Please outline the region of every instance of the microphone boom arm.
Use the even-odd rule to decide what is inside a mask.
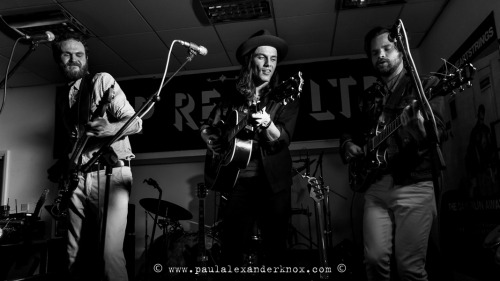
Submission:
[[[127,121],[115,135],[115,136],[100,148],[86,164],[82,165],[82,172],[88,173],[93,164],[97,162],[99,158],[105,154],[113,143],[117,140],[122,137],[124,133],[137,118],[142,118],[154,105],[160,99],[159,94],[160,96],[161,91],[171,80],[187,63],[191,61],[195,54],[194,52],[190,52],[183,64],[179,66],[177,70],[170,76],[168,80],[163,83],[158,91],[151,95],[149,98],[137,112],[127,120]]]

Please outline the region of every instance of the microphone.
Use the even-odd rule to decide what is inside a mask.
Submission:
[[[208,51],[204,46],[199,46],[194,43],[190,42],[188,42],[180,40],[175,40],[177,41],[182,45],[191,49],[192,50],[193,50],[199,54],[204,56],[207,55]]]
[[[49,31],[44,32],[46,33],[41,34],[37,34],[29,36],[30,35],[26,35],[25,34],[24,39],[39,43],[44,42],[50,42],[54,40],[55,38],[55,34]]]
[[[388,40],[391,42],[396,42],[396,38],[399,36],[401,27],[401,21],[399,18],[396,23],[390,28],[388,36]]]

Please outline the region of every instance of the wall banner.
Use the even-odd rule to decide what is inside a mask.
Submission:
[[[214,105],[222,95],[234,93],[235,82],[240,70],[234,70],[187,75],[176,76],[162,90],[160,96],[161,100],[155,104],[154,108],[143,118],[143,133],[130,136],[134,152],[138,153],[161,152],[202,149],[206,148],[199,135],[199,127],[207,118]],[[374,79],[371,72],[371,67],[366,59],[345,59],[299,64],[282,65],[278,67],[281,82],[299,71],[303,72],[304,84],[303,91],[301,95],[301,105],[293,142],[338,139],[340,135],[340,128],[341,120],[350,117],[352,109],[357,102],[357,97]],[[147,99],[159,89],[161,78],[148,78],[122,81],[118,82],[125,92],[129,100],[138,110]]]

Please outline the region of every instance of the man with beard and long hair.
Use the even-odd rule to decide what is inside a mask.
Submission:
[[[401,126],[384,143],[381,148],[386,150],[387,167],[378,170],[370,181],[364,195],[363,237],[364,241],[364,258],[368,280],[391,280],[391,269],[395,269],[401,280],[427,280],[427,273],[425,267],[430,230],[436,215],[436,203],[433,184],[431,157],[431,149],[421,110],[414,106],[414,100],[418,100],[418,93],[410,76],[404,66],[403,55],[394,41],[389,40],[389,29],[377,26],[365,35],[365,51],[378,77],[378,81],[364,92],[359,105],[360,112],[355,113],[343,132],[340,142],[341,148],[340,154],[344,162],[357,161],[365,154],[362,147],[366,141],[366,134],[374,131],[377,125],[386,125],[400,116]],[[444,127],[439,109],[442,98],[431,100],[432,111],[435,115],[439,136],[444,132]],[[425,91],[439,82],[436,77],[420,77]]]
[[[99,237],[101,230],[99,224],[103,217],[102,213],[106,183],[105,166],[97,163],[91,166],[88,173],[78,175],[78,185],[70,195],[67,217],[68,222],[67,247],[69,273],[74,280],[128,280],[123,249],[123,245],[127,221],[128,205],[132,182],[130,162],[134,156],[127,135],[138,133],[142,128],[142,121],[138,118],[111,147],[119,160],[113,166],[109,194],[104,256],[100,256],[100,244]],[[87,144],[77,159],[78,163],[83,165],[91,159],[96,151],[121,129],[123,125],[135,112],[115,79],[109,73],[98,73],[92,76],[88,71],[88,56],[89,52],[85,38],[78,34],[67,33],[60,35],[52,45],[53,57],[69,83],[58,93],[56,100],[56,121],[61,125],[65,141],[57,140],[58,142],[68,144],[55,147],[56,157],[67,159],[78,137],[89,136]],[[104,96],[111,95],[104,116],[95,118],[91,118]],[[50,180],[68,179],[67,167],[62,167],[63,172],[59,176],[54,168],[49,169]],[[58,166],[69,165],[68,161],[60,160]]]
[[[247,265],[263,265],[282,264],[283,262],[291,204],[292,165],[289,146],[292,137],[299,108],[299,99],[285,105],[269,102],[274,94],[272,91],[278,83],[276,68],[278,63],[285,58],[288,48],[284,40],[271,34],[266,30],[260,30],[239,46],[236,53],[237,60],[242,66],[234,92],[227,95],[214,107],[207,121],[200,129],[202,139],[206,142],[209,154],[206,161],[210,161],[210,155],[221,153],[225,144],[221,138],[221,131],[218,125],[227,121],[229,115],[235,110],[247,116],[254,129],[246,138],[253,139],[250,161],[246,168],[240,170],[234,189],[231,185],[225,188],[228,192],[223,212],[221,264],[238,266]],[[260,229],[264,252],[258,261],[252,260],[253,256],[249,255],[252,231],[256,229]]]

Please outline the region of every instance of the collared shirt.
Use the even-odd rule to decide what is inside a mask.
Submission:
[[[125,94],[116,81],[109,73],[97,73],[92,79],[90,94],[91,102],[91,112],[95,111],[106,91],[114,84],[114,96],[107,108],[106,112],[103,117],[108,119],[109,123],[113,123],[128,118],[134,115],[135,111],[128,101]],[[67,96],[68,100],[64,103],[67,108],[62,112],[67,112],[63,116],[66,127],[69,131],[70,135],[78,135],[78,127],[74,120],[67,118],[69,111],[75,104],[81,87],[82,79],[80,79],[68,85],[69,91]],[[111,146],[119,159],[130,159],[135,157],[132,151],[128,137],[124,136],[113,143]],[[89,139],[86,147],[82,154],[82,163],[86,163],[92,158],[93,154],[99,150],[110,138],[95,138],[93,137]],[[130,126],[134,128],[134,133],[140,132],[142,128],[142,120],[136,117],[136,121]]]

